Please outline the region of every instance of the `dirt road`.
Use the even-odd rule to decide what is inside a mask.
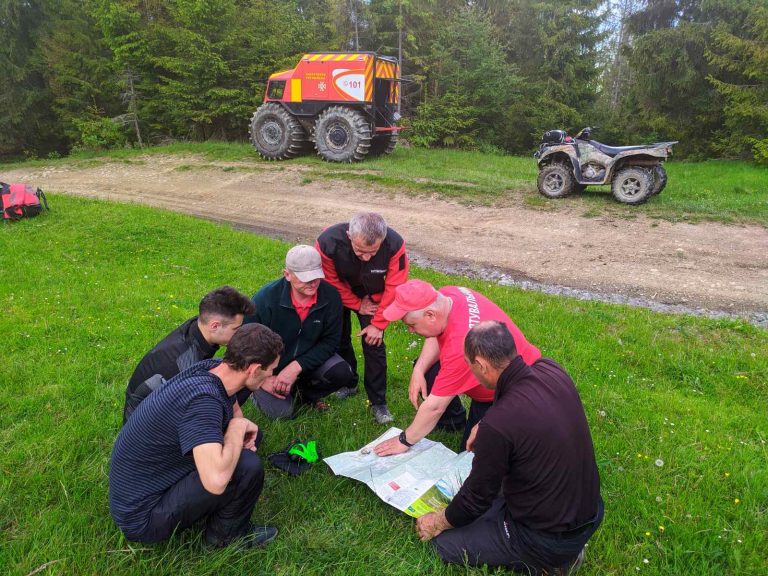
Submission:
[[[195,156],[152,156],[141,157],[142,163],[110,162],[80,169],[70,165],[54,165],[3,173],[3,180],[28,181],[51,191],[125,202],[136,202],[229,222],[290,241],[314,239],[325,225],[345,220],[356,210],[380,211],[394,228],[401,232],[417,261],[438,267],[533,282],[525,285],[567,287],[626,300],[631,297],[642,304],[668,304],[761,318],[768,317],[768,229],[758,226],[732,226],[710,223],[695,224],[672,223],[639,217],[631,221],[611,217],[583,218],[578,208],[559,207],[554,211],[530,210],[512,202],[492,207],[472,207],[434,198],[419,198],[387,190],[373,190],[367,183],[306,178],[308,168],[294,163],[211,163]],[[235,171],[227,166],[248,167],[256,171]]]

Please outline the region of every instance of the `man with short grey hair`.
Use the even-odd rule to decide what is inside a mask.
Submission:
[[[561,366],[547,358],[540,358],[528,366],[518,354],[515,339],[505,323],[485,320],[468,331],[464,344],[464,358],[477,382],[495,394],[495,400],[473,432],[467,447],[475,453],[471,472],[446,510],[422,515],[416,522],[417,534],[424,541],[432,539],[439,555],[445,563],[498,566],[529,574],[569,575],[574,573],[583,560],[584,546],[603,521],[603,504],[600,494],[600,482],[591,435],[581,400],[573,382]]]
[[[389,323],[383,316],[383,310],[393,301],[395,288],[407,280],[409,263],[403,238],[388,226],[383,217],[378,213],[362,212],[353,216],[348,223],[342,223],[331,226],[323,231],[316,242],[316,247],[321,255],[326,280],[339,290],[344,308],[342,333],[339,353],[350,365],[356,375],[357,363],[351,340],[351,312],[355,312],[359,320],[363,354],[365,360],[364,385],[376,422],[383,424],[393,420],[386,403],[387,360],[383,334]],[[354,385],[339,391],[338,396],[343,397],[356,393],[357,379]]]
[[[355,385],[355,375],[349,365],[337,352],[342,329],[342,308],[341,299],[336,289],[325,280],[320,255],[314,247],[306,245],[296,245],[287,252],[283,277],[262,287],[252,300],[256,310],[245,322],[257,322],[270,328],[283,338],[285,350],[275,371],[253,395],[254,404],[265,414],[273,418],[293,418],[296,400],[322,412],[329,408],[323,398],[341,388]]]

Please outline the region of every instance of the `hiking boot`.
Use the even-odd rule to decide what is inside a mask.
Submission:
[[[377,423],[382,424],[393,422],[394,419],[388,408],[386,404],[382,404],[378,405],[372,405],[371,409],[374,417]]]
[[[278,533],[277,528],[270,526],[249,523],[242,536],[227,540],[221,540],[217,538],[212,538],[208,532],[205,536],[206,544],[214,548],[221,548],[232,545],[240,549],[245,549],[261,547],[274,540]]]
[[[335,392],[335,396],[339,399],[344,399],[357,394],[357,388],[342,387]]]
[[[318,399],[312,403],[312,408],[317,411],[320,412],[325,412],[329,410],[330,410],[330,405],[321,399]]]

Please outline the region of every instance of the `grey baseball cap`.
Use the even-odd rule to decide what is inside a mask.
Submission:
[[[320,254],[313,246],[305,245],[297,245],[290,249],[287,254],[285,263],[286,269],[293,273],[303,282],[309,282],[316,279],[325,277],[322,268],[322,263]]]

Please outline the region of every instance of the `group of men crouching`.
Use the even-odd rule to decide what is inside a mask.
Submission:
[[[200,303],[199,314],[173,331],[144,357],[131,376],[126,394],[123,425],[113,449],[110,472],[110,511],[127,539],[148,543],[162,541],[204,519],[206,542],[212,546],[260,547],[277,537],[277,528],[250,521],[263,486],[264,468],[256,453],[262,437],[259,427],[243,416],[241,407],[249,398],[268,418],[292,418],[299,405],[326,412],[328,395],[345,398],[358,392],[357,362],[352,344],[352,311],[357,315],[365,364],[363,382],[374,419],[382,425],[394,421],[386,402],[387,358],[383,335],[390,322],[402,321],[409,331],[426,338],[411,375],[408,394],[417,414],[403,432],[373,448],[380,458],[402,453],[436,428],[463,431],[460,449],[475,452],[471,474],[446,510],[417,518],[416,530],[421,540],[432,540],[445,563],[502,566],[532,574],[570,574],[582,563],[584,546],[603,520],[603,508],[593,446],[584,410],[572,380],[558,364],[542,356],[501,309],[478,292],[449,285],[438,290],[422,280],[408,280],[408,259],[403,239],[376,213],[357,213],[347,222],[324,229],[314,246],[296,245],[287,252],[283,277],[262,287],[251,299],[226,286],[208,293]],[[460,400],[462,393],[471,400],[467,412]],[[220,346],[227,346],[222,358],[213,358]]]

